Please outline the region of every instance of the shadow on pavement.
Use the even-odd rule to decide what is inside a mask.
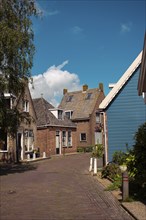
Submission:
[[[28,171],[35,170],[37,169],[37,165],[26,163],[19,163],[17,164],[0,164],[0,176],[5,175],[17,173],[22,173]]]

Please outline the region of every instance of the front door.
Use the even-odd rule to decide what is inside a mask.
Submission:
[[[61,149],[60,143],[61,145],[60,136],[60,131],[56,131],[56,154],[61,154],[61,152],[60,147]]]

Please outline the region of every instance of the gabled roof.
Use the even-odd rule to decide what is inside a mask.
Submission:
[[[115,85],[113,88],[108,94],[99,106],[100,109],[105,109],[111,102],[114,98],[119,92],[125,84],[133,74],[138,67],[140,65],[142,56],[142,52],[140,52],[140,53],[130,66],[126,71]]]
[[[72,118],[72,120],[82,120],[89,119],[91,114],[92,114],[98,99],[101,92],[103,93],[104,92],[97,88],[93,89],[88,89],[88,87],[86,91],[80,91],[70,92],[66,92],[63,97],[59,106],[59,108],[65,109],[63,110],[66,111],[73,111]]]
[[[37,116],[37,127],[46,127],[51,126],[68,127],[76,127],[76,125],[70,120],[66,118],[65,118],[62,120],[58,119],[51,113],[50,109],[54,109],[54,106],[52,105],[43,98],[35,98],[37,99],[33,99],[33,101],[35,109]]]
[[[32,99],[32,98],[28,84],[28,83],[27,79],[25,82],[24,93],[19,94],[16,105],[16,108],[18,106],[20,101],[24,96],[24,95],[28,94],[31,104],[33,112],[34,112],[34,116],[37,118],[36,112],[34,106]]]

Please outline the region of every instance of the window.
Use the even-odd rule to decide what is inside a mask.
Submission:
[[[58,119],[62,119],[62,115],[63,111],[62,110],[58,110]]]
[[[66,143],[66,131],[62,131],[62,145],[64,146],[68,145]]]
[[[0,130],[0,150],[1,152],[9,150],[7,148],[7,133],[5,132],[1,129]]]
[[[71,96],[68,96],[66,101],[68,102],[72,102],[71,101],[73,97],[73,95],[69,95]]]
[[[65,114],[68,119],[71,119],[72,117],[73,111],[66,111]]]
[[[72,146],[72,138],[71,131],[68,131],[68,146]]]
[[[32,151],[33,149],[34,139],[34,135],[33,130],[25,130],[24,135],[25,149],[25,151]]]
[[[86,100],[89,100],[91,97],[92,93],[88,93],[86,96]]]
[[[86,133],[81,133],[80,136],[80,141],[86,141]]]
[[[29,112],[29,101],[27,100],[23,100],[23,111],[25,112]]]
[[[96,112],[96,123],[100,123],[101,122],[100,117],[100,113]]]
[[[15,96],[10,93],[5,93],[4,96],[4,104],[7,109],[12,109],[13,107]]]
[[[59,136],[60,131],[56,131],[56,136]]]

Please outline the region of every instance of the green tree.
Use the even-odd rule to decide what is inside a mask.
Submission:
[[[4,92],[12,93],[18,96],[18,94],[22,94],[24,89],[24,80],[21,79],[26,79],[30,78],[31,74],[31,70],[33,63],[33,57],[35,50],[33,42],[34,35],[32,27],[32,22],[31,20],[32,16],[37,16],[38,14],[37,8],[35,4],[34,0],[0,0],[0,128],[3,130],[8,131],[12,134],[16,133],[17,126],[15,126],[19,124],[20,118],[17,109],[13,109],[13,112],[8,112],[6,108],[4,96]]]
[[[135,157],[135,164],[134,164],[137,170],[135,178],[139,183],[144,184],[146,185],[146,121],[145,123],[141,125],[135,135],[135,142],[133,150],[133,153]]]

